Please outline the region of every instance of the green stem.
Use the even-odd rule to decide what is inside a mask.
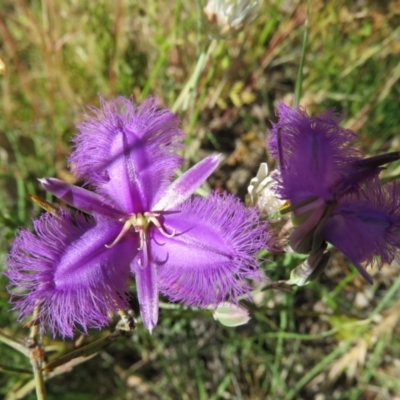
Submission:
[[[2,342],[9,346],[10,347],[18,351],[27,357],[29,357],[29,350],[22,344],[16,341],[9,336],[4,333],[0,330],[0,342]]]
[[[377,306],[372,312],[369,316],[370,321],[371,320],[382,311],[385,307],[395,295],[399,292],[400,286],[400,277],[398,277],[390,288],[383,297],[382,299]]]
[[[295,105],[298,106],[300,102],[302,88],[303,74],[303,70],[305,57],[309,31],[309,14],[310,2],[311,1],[307,0],[307,6],[306,17],[304,25],[304,29],[303,36],[300,63],[297,76],[295,90]]]
[[[202,50],[200,54],[193,72],[171,109],[175,113],[181,108],[183,112],[187,110],[190,99],[194,96],[199,78],[207,62],[209,57],[216,45],[216,40],[214,39]]]
[[[44,350],[42,346],[38,341],[39,331],[39,325],[36,323],[39,312],[39,307],[36,307],[33,316],[33,324],[31,328],[28,344],[30,351],[30,359],[32,366],[34,375],[34,379],[36,391],[37,400],[46,400],[46,394],[42,369],[42,363],[44,356]]]
[[[312,379],[319,373],[322,371],[332,362],[338,357],[345,353],[349,348],[352,342],[349,340],[339,344],[335,349],[309,370],[303,376],[291,389],[284,398],[284,400],[291,400],[297,398],[301,389]]]
[[[0,364],[0,372],[3,372],[13,374],[23,374],[27,375],[32,376],[32,372],[33,371],[22,368],[21,368],[5,365]]]

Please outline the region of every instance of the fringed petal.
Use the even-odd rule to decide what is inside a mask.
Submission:
[[[118,233],[119,225],[110,220],[96,224],[94,220],[88,220],[78,215],[72,219],[68,213],[59,213],[58,217],[46,213],[39,219],[34,221],[35,235],[27,230],[21,230],[14,242],[7,261],[8,267],[6,274],[10,280],[15,308],[20,311],[20,319],[26,318],[34,311],[35,307],[39,307],[38,319],[44,331],[44,325],[48,325],[55,336],[58,332],[61,336],[73,336],[74,330],[78,327],[86,333],[88,328],[100,328],[108,324],[110,315],[128,306],[127,291],[127,283],[129,275],[129,265],[136,252],[136,243],[132,237],[127,237],[111,250],[104,247]]]
[[[136,286],[141,316],[144,326],[149,330],[150,334],[157,324],[158,318],[158,311],[159,307],[157,273],[155,264],[151,263],[145,266],[139,266],[136,261],[132,266],[132,270],[135,275]]]
[[[278,107],[279,122],[273,124],[273,129],[269,130],[271,135],[268,142],[268,147],[271,153],[280,162],[279,173],[274,175],[277,181],[277,190],[281,198],[290,200],[292,204],[311,196],[316,196],[328,200],[331,196],[331,190],[336,182],[353,171],[353,166],[356,161],[362,158],[362,154],[351,145],[357,134],[339,126],[340,118],[335,115],[332,109],[316,117],[308,116],[306,112],[299,108],[293,109],[281,103]]]
[[[158,265],[159,283],[159,290],[173,301],[180,301],[187,305],[205,307],[209,305],[216,306],[223,301],[237,302],[238,296],[249,293],[250,287],[246,279],[262,280],[257,261],[257,253],[263,249],[268,238],[267,224],[260,222],[259,216],[255,209],[246,209],[234,196],[213,194],[206,198],[197,198],[187,201],[179,211],[164,215],[163,225],[166,231],[175,233],[174,237],[165,237],[155,227],[151,229],[152,240],[150,246],[150,256],[152,261]]]
[[[358,160],[352,163],[352,169],[336,183],[332,190],[337,196],[341,196],[359,190],[366,181],[371,181],[377,178],[383,167],[383,165],[396,161],[400,158],[400,152],[393,152],[379,155],[365,158]]]
[[[113,200],[117,207],[127,213],[134,213],[146,211],[160,199],[165,189],[171,181],[177,169],[182,163],[181,157],[173,153],[182,146],[183,134],[178,127],[179,119],[167,109],[161,107],[157,101],[150,98],[135,108],[131,101],[121,97],[109,103],[102,100],[101,110],[94,110],[95,115],[78,126],[80,132],[74,140],[76,147],[70,158],[70,163],[74,172],[88,183],[93,184],[98,192]]]
[[[397,184],[393,183],[381,186],[377,179],[355,194],[344,196],[338,204],[333,214],[326,224],[323,233],[323,238],[340,250],[360,269],[360,263],[370,264],[376,262],[380,265],[392,262],[399,252],[400,246],[400,190]]]

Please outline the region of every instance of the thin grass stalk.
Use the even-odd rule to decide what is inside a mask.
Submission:
[[[295,104],[297,107],[300,103],[302,89],[303,73],[305,57],[306,52],[309,33],[309,14],[310,2],[311,1],[307,0],[307,4],[306,17],[304,24],[304,30],[303,34],[301,54],[299,67],[296,81],[295,90]]]
[[[30,104],[37,118],[42,117],[42,112],[38,102],[29,84],[27,79],[28,73],[18,54],[17,47],[12,36],[9,31],[5,22],[2,18],[0,13],[0,36],[2,37],[6,47],[9,51],[11,58],[12,58],[17,71],[20,82],[23,89],[23,92]]]
[[[195,67],[192,74],[175,102],[171,108],[174,113],[175,113],[181,108],[182,111],[186,111],[188,107],[190,99],[194,96],[199,78],[211,54],[215,48],[217,41],[214,39],[209,42],[209,44],[201,52],[199,56]]]
[[[112,35],[112,40],[113,44],[111,50],[111,54],[108,71],[110,87],[110,95],[114,97],[116,90],[116,83],[117,79],[116,70],[116,61],[118,50],[118,44],[120,24],[121,24],[122,8],[121,2],[122,1],[118,0],[115,2],[114,21]]]

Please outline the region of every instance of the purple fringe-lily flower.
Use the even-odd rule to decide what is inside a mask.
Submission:
[[[399,187],[395,184],[381,185],[378,177],[383,165],[400,158],[400,152],[394,152],[366,159],[353,143],[357,135],[353,132],[340,126],[341,119],[331,110],[314,117],[309,116],[300,108],[290,108],[281,103],[278,108],[279,122],[273,123],[268,144],[272,156],[279,161],[279,168],[274,177],[276,181],[274,189],[281,199],[289,200],[293,214],[293,222],[295,226],[290,236],[291,247],[298,252],[308,254],[316,254],[328,241],[340,250],[353,262],[364,278],[371,282],[371,278],[360,264],[370,264],[376,260],[380,264],[392,262],[400,247],[400,198]]]
[[[134,274],[143,323],[150,332],[156,326],[158,318],[158,297],[160,292],[172,300],[199,307],[215,306],[224,301],[236,302],[238,296],[249,293],[250,287],[247,279],[263,279],[257,264],[257,254],[263,247],[268,236],[266,223],[260,222],[257,210],[245,208],[234,196],[213,194],[205,198],[191,196],[217,167],[221,157],[213,155],[206,158],[191,168],[173,182],[173,178],[183,161],[175,152],[182,147],[183,134],[178,127],[179,120],[166,108],[162,108],[151,98],[137,108],[128,100],[119,98],[109,103],[102,101],[102,107],[79,126],[80,133],[75,139],[75,149],[70,158],[71,168],[93,191],[71,185],[54,178],[40,179],[43,187],[68,204],[91,216],[88,220],[62,212],[54,216],[46,214],[34,222],[35,234],[22,230],[14,242],[8,261],[8,275],[13,286],[12,292],[18,295],[18,288],[26,289],[23,296],[17,299],[15,307],[20,310],[20,317],[25,318],[39,305],[39,321],[49,325],[54,334],[59,333],[63,336],[72,336],[77,324],[85,331],[91,327],[98,328],[107,324],[110,314],[129,307],[127,298],[129,275]]]

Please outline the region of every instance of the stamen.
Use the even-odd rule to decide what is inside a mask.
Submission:
[[[116,238],[110,245],[105,245],[106,248],[111,248],[115,246],[129,230],[132,224],[131,225],[131,220],[127,220],[129,221],[126,221],[117,237]]]
[[[156,226],[162,235],[168,238],[171,238],[175,236],[176,232],[174,229],[173,229],[171,233],[167,233],[164,229],[160,223],[157,218],[161,214],[157,213],[147,212],[144,214],[146,218]]]
[[[303,213],[310,209],[305,207],[310,205],[312,206],[311,208],[314,208],[316,204],[317,205],[324,201],[315,202],[319,199],[318,196],[313,196],[308,198],[307,198],[295,204],[289,204],[288,206],[284,205],[284,207],[279,210],[281,215],[283,215],[300,209],[304,207],[302,210],[301,209],[301,213]]]

